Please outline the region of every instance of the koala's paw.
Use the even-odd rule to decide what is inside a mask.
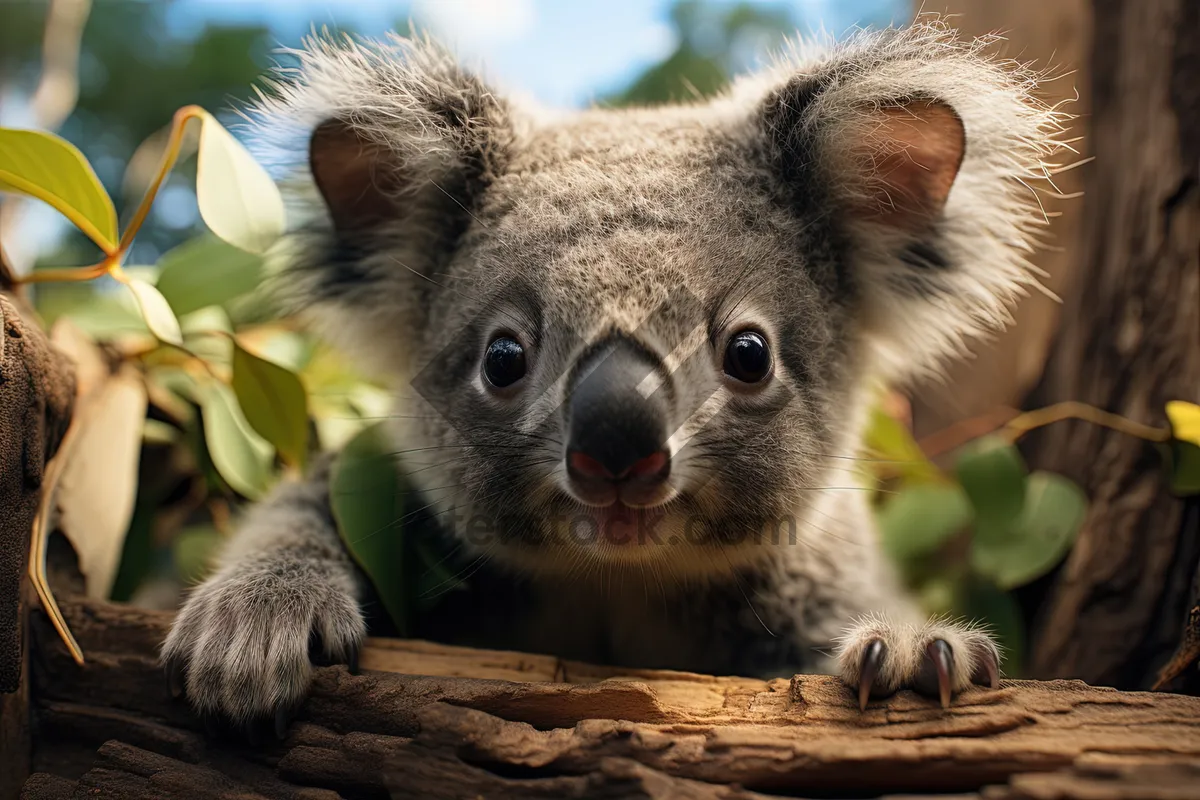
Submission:
[[[1000,651],[990,634],[981,627],[968,623],[937,619],[920,626],[895,623],[877,615],[857,621],[839,641],[836,654],[839,672],[845,683],[853,689],[857,689],[860,709],[865,709],[870,698],[884,698],[903,688],[909,688],[923,695],[938,698],[943,708],[948,707],[953,696],[974,684],[996,688],[999,680]]]
[[[346,663],[356,672],[359,648],[367,630],[354,593],[352,577],[344,565],[315,562],[271,562],[232,565],[216,573],[194,590],[178,614],[161,652],[172,695],[185,694],[194,708],[210,723],[229,723],[256,741],[264,727],[282,738],[310,683],[313,658],[322,663]]]

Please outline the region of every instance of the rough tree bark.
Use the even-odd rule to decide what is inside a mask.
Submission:
[[[1025,404],[1030,408],[1068,399],[1086,402],[1146,423],[1165,425],[1164,403],[1172,399],[1200,400],[1200,4],[1196,0],[1095,0],[1094,5],[1091,144],[1096,163],[1086,184],[1084,250],[1076,289],[1067,299],[1063,321],[1042,381]],[[1078,677],[1093,683],[1129,687],[1147,687],[1178,641],[1194,591],[1200,550],[1200,503],[1171,498],[1163,481],[1156,451],[1142,441],[1082,423],[1061,423],[1030,438],[1026,450],[1032,466],[1065,474],[1079,483],[1092,501],[1079,541],[1043,599],[1032,649],[1033,676]]]
[[[169,695],[154,655],[172,616],[76,598],[62,597],[63,611],[89,659],[77,667],[44,618],[34,618],[35,771],[21,796],[30,800],[76,797],[191,798],[615,797],[765,800],[768,795],[865,797],[880,794],[961,792],[960,798],[1084,798],[1181,800],[1200,796],[1200,698],[1096,689],[1075,681],[1004,681],[998,690],[972,689],[946,711],[906,691],[859,713],[853,693],[829,676],[805,676],[769,681],[658,671],[618,671],[541,656],[440,646],[416,641],[374,640],[363,651],[363,675],[351,676],[341,667],[318,669],[311,695],[284,741],[233,745],[203,734],[204,726]]]
[[[26,620],[30,597],[27,569],[32,524],[39,503],[46,462],[53,455],[69,423],[74,394],[73,373],[66,361],[53,349],[40,327],[22,312],[28,312],[20,298],[2,291],[11,287],[11,276],[0,252],[0,796],[8,796],[23,780],[28,767],[29,734],[27,720],[28,686],[24,677]]]

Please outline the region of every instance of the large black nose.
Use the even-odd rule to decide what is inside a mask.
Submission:
[[[669,392],[660,383],[666,379],[656,358],[628,338],[617,336],[602,342],[580,361],[567,404],[567,467],[573,481],[583,485],[614,482],[661,483],[668,476],[670,464],[666,446],[669,412]]]

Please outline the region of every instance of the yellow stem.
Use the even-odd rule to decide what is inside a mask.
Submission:
[[[49,282],[76,282],[92,280],[105,274],[110,271],[113,260],[119,256],[114,255],[105,259],[97,264],[85,267],[37,270],[26,275],[17,277],[20,284],[29,284]]]
[[[200,106],[190,105],[178,109],[173,118],[171,131],[156,176],[144,194],[129,224],[126,228],[115,251],[97,264],[83,268],[39,270],[17,278],[18,283],[71,282],[91,280],[108,273],[121,280],[120,265],[145,221],[161,187],[180,155],[187,123],[193,119],[202,119],[208,114]]]
[[[1079,419],[1151,442],[1165,442],[1171,439],[1170,429],[1149,426],[1100,409],[1081,402],[1067,401],[1020,414],[1004,426],[1005,435],[1011,442],[1015,442],[1030,431],[1065,419]]]
[[[145,220],[161,186],[177,160],[181,151],[186,124],[192,119],[202,119],[206,112],[198,106],[190,105],[178,109],[174,115],[168,141],[156,176],[147,189],[129,225],[124,232],[119,243],[118,252],[122,255],[127,252],[134,238]]]
[[[50,534],[50,523],[59,482],[66,463],[70,457],[82,423],[77,418],[69,427],[55,457],[49,464],[43,479],[42,495],[34,522],[30,546],[31,550],[29,568],[31,578],[44,609],[74,661],[81,666],[84,662],[83,652],[72,634],[51,590],[46,569],[47,550]]]

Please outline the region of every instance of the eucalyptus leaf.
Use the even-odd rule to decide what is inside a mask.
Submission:
[[[382,425],[378,424],[366,428],[346,444],[333,464],[330,485],[331,506],[341,536],[349,552],[371,581],[384,608],[404,636],[408,632],[411,619],[413,587],[407,583],[404,531],[400,524],[403,517],[404,501],[400,470]]]
[[[156,286],[177,314],[182,316],[209,306],[220,305],[254,290],[262,282],[264,271],[262,257],[234,246],[215,236],[205,235],[185,242],[164,254],[158,263],[161,270]]]
[[[963,530],[970,524],[972,517],[971,505],[962,489],[952,484],[914,484],[902,489],[886,501],[878,513],[877,519],[884,549],[895,560],[901,562],[918,560],[935,551],[956,533]]]
[[[987,624],[1001,650],[1001,671],[1007,679],[1019,678],[1024,668],[1025,650],[1025,629],[1022,612],[1012,596],[985,582],[972,582],[967,588],[965,594],[965,614],[969,619]]]
[[[178,576],[185,585],[193,586],[209,574],[212,568],[213,561],[222,542],[222,538],[218,531],[210,525],[195,525],[179,530],[172,541],[173,559]]]
[[[287,463],[302,466],[307,460],[309,432],[307,399],[304,387],[296,374],[278,365],[249,353],[234,339],[232,384],[247,420],[256,431],[275,446],[280,455]]]
[[[147,326],[157,339],[170,344],[181,346],[183,342],[180,325],[168,303],[155,287],[144,281],[137,279],[131,279],[126,282],[135,297]]]
[[[975,521],[975,538],[991,542],[1002,542],[1007,539],[1025,504],[1027,469],[1015,446],[997,437],[983,437],[962,450],[956,462],[957,476],[974,509]]]
[[[234,328],[227,312],[220,305],[209,305],[188,313],[179,315],[179,320],[182,332],[186,337],[195,336],[206,336],[213,333],[234,333]]]
[[[58,526],[68,538],[78,557],[79,567],[84,576],[88,596],[97,599],[109,598],[120,564],[120,558],[135,506],[143,428],[147,406],[147,392],[143,375],[131,365],[124,365],[117,374],[105,380],[82,399],[75,413],[80,426],[74,443],[67,453],[55,500],[59,515]]]
[[[107,254],[115,253],[118,243],[117,217],[113,203],[84,156],[76,147],[60,137],[46,132],[0,128],[0,192],[14,192],[31,196],[49,204],[65,216]]]
[[[1184,401],[1171,401],[1166,404],[1166,411],[1171,427],[1172,440],[1166,444],[1166,461],[1169,471],[1170,490],[1176,495],[1182,497],[1200,494],[1200,406]]]
[[[1171,492],[1180,498],[1200,494],[1200,447],[1189,442],[1175,440],[1164,445],[1165,459],[1169,472],[1169,481]]]
[[[214,466],[221,478],[233,489],[249,499],[258,499],[267,491],[273,480],[272,467],[273,447],[253,430],[245,418],[232,390],[224,384],[215,382],[203,389],[202,417],[207,450]]]
[[[284,204],[277,188],[269,176],[242,145],[209,113],[203,117],[199,144],[196,189],[200,214],[211,231],[227,242],[250,253],[263,253],[283,234],[286,222]]]
[[[248,351],[297,373],[303,373],[315,349],[313,341],[298,332],[281,328],[273,328],[266,326],[239,333],[239,341]],[[309,385],[308,381],[304,380],[305,384]]]
[[[909,480],[920,481],[934,481],[942,479],[941,472],[928,458],[917,443],[907,427],[877,404],[873,409],[864,436],[864,444],[873,457],[880,460],[880,465]]]
[[[1039,471],[1029,476],[1025,505],[1007,536],[1001,540],[975,536],[972,541],[971,564],[976,573],[987,577],[1001,589],[1007,590],[1024,585],[1044,575],[1060,563],[1074,542],[1086,513],[1088,499],[1079,487],[1060,475]]]

